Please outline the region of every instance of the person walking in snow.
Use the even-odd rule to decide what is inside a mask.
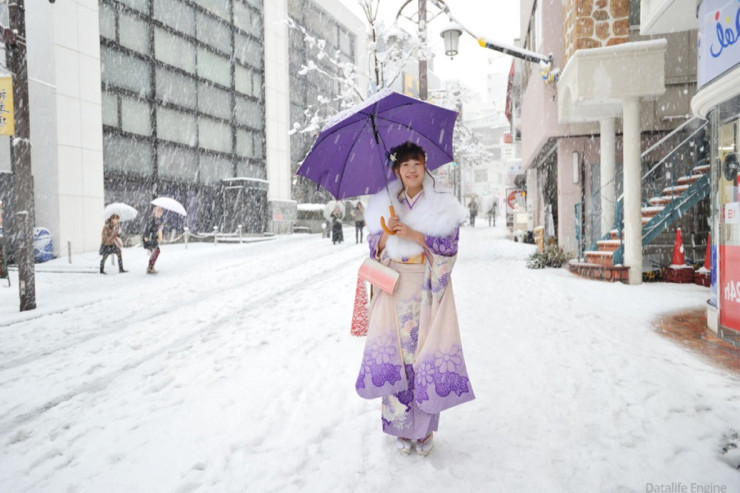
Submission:
[[[488,219],[489,227],[491,226],[495,227],[496,216],[498,207],[496,199],[494,198],[488,211]]]
[[[475,199],[475,197],[472,197],[470,202],[468,206],[470,217],[470,222],[472,227],[476,226],[475,225],[475,219],[478,213],[478,205]]]
[[[363,243],[363,229],[365,225],[364,208],[362,202],[358,201],[354,209],[355,233],[356,239],[356,243]]]
[[[426,156],[421,146],[408,141],[392,149],[389,158],[394,173],[398,179],[389,184],[390,200],[397,215],[389,218],[387,228],[395,234],[390,234],[383,229],[380,220],[388,211],[389,194],[385,189],[372,197],[365,211],[371,257],[400,274],[393,294],[374,289],[369,309],[368,334],[356,387],[358,394],[366,399],[382,397],[382,428],[385,433],[397,437],[397,445],[402,455],[410,454],[413,445],[419,455],[426,456],[433,447],[433,432],[437,431],[440,411],[474,399],[463,356],[453,293],[450,278],[458,250],[459,228],[467,216],[467,211],[450,192],[439,188],[426,170]]]
[[[101,235],[101,244],[99,252],[102,257],[100,264],[100,274],[106,274],[104,270],[105,263],[109,255],[114,254],[117,256],[118,260],[119,273],[124,273],[129,272],[124,269],[123,265],[121,248],[122,243],[119,237],[119,225],[120,217],[116,214],[112,214],[105,222]]]
[[[339,243],[343,243],[343,231],[342,220],[344,215],[338,203],[336,204],[330,216],[332,220],[332,238],[333,244]]]
[[[160,253],[159,242],[161,233],[162,223],[161,218],[164,212],[162,208],[155,205],[143,235],[143,245],[145,249],[149,250],[150,256],[146,274],[157,274],[158,272],[154,267]]]

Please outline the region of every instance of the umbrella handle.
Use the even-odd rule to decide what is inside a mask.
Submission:
[[[395,231],[390,230],[386,225],[385,220],[383,216],[381,216],[380,219],[381,226],[384,231],[388,234],[391,235],[396,235]],[[395,216],[395,212],[392,204],[389,207],[390,214],[391,216]]]

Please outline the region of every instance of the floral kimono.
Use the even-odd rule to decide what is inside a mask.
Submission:
[[[427,176],[422,191],[410,201],[402,191],[400,180],[392,182],[389,186],[393,206],[401,221],[424,235],[426,247],[405,239],[390,235],[382,252],[378,254],[377,245],[381,235],[380,216],[388,216],[389,197],[384,189],[370,200],[365,216],[369,232],[370,256],[400,273],[399,280],[393,296],[377,289],[371,300],[368,334],[356,387],[358,394],[366,399],[382,397],[382,421],[384,433],[410,439],[424,439],[429,432],[437,430],[440,411],[474,399],[463,356],[450,274],[455,263],[460,225],[468,214],[451,193],[436,189],[431,178]]]

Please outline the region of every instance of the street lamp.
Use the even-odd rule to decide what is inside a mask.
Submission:
[[[471,36],[475,37],[481,47],[487,48],[531,62],[552,64],[552,54],[545,56],[532,51],[498,42],[493,42],[484,38],[478,37],[466,30]],[[445,53],[453,58],[458,52],[458,43],[463,29],[461,25],[455,22],[451,22],[440,34],[444,40],[445,46]]]
[[[452,59],[458,54],[459,37],[461,36],[463,31],[460,25],[452,22],[447,28],[441,32],[441,36],[444,40],[445,54]]]
[[[498,42],[494,42],[478,36],[460,24],[453,16],[448,6],[439,0],[431,0],[435,5],[448,15],[451,22],[440,34],[444,40],[445,48],[445,53],[452,58],[458,53],[458,47],[459,39],[463,31],[467,33],[476,39],[481,47],[490,49],[531,62],[540,64],[543,68],[540,76],[549,83],[556,80],[559,73],[558,69],[551,70],[552,64],[552,53],[546,56],[532,51]]]

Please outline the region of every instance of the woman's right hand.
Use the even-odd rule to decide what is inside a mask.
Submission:
[[[392,231],[396,231],[396,228],[401,224],[400,217],[396,215],[390,217],[387,223],[387,225],[388,229]]]

